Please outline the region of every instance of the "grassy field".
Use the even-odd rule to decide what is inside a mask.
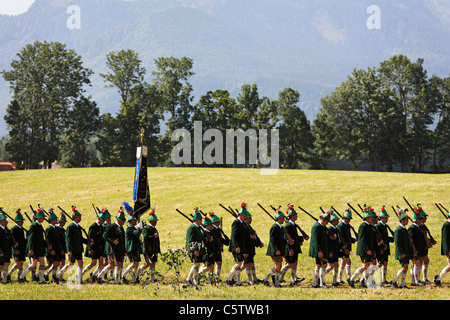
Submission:
[[[189,222],[175,211],[176,207],[187,214],[197,205],[204,211],[213,211],[223,218],[225,232],[229,234],[231,224],[234,218],[220,207],[219,203],[238,208],[241,202],[246,201],[253,216],[253,226],[264,243],[268,244],[268,232],[273,221],[257,206],[258,202],[265,206],[294,204],[301,206],[317,217],[320,213],[319,206],[327,209],[332,205],[342,213],[348,201],[355,207],[357,203],[370,205],[378,210],[382,206],[400,205],[406,207],[403,195],[413,204],[420,203],[429,216],[427,224],[438,244],[430,250],[430,264],[428,273],[430,281],[446,264],[446,259],[440,255],[440,229],[445,219],[433,204],[438,201],[449,208],[450,175],[325,171],[280,170],[274,175],[262,175],[258,169],[174,168],[149,168],[149,174],[152,203],[159,218],[158,228],[161,238],[162,250],[182,248],[185,242],[185,232]],[[64,284],[57,285],[17,284],[15,274],[12,283],[0,286],[0,294],[3,299],[125,299],[129,300],[148,299],[212,299],[281,300],[290,298],[312,300],[320,299],[357,300],[402,300],[418,298],[427,299],[449,299],[450,275],[443,279],[443,287],[437,288],[433,285],[407,290],[394,289],[389,286],[373,289],[350,288],[346,285],[328,290],[311,288],[314,260],[307,256],[309,242],[305,242],[299,260],[298,275],[307,279],[298,286],[292,288],[285,285],[280,289],[261,285],[244,287],[229,287],[225,285],[203,285],[198,288],[188,288],[179,293],[169,284],[161,283],[144,287],[136,285],[89,284],[87,280],[78,290]],[[101,208],[106,207],[114,214],[124,200],[131,203],[134,168],[90,168],[84,169],[33,170],[31,171],[0,172],[1,189],[0,204],[6,212],[12,214],[18,208],[28,212],[30,203],[36,208],[39,203],[46,208],[60,206],[67,210],[74,204],[83,215],[81,225],[87,228],[95,219],[92,203]],[[256,269],[259,278],[263,278],[272,265],[271,259],[265,255],[266,247],[257,250]],[[309,234],[314,221],[299,211],[298,224]],[[225,280],[233,263],[231,254],[225,252],[221,280]],[[399,268],[399,264],[391,257],[388,272],[388,279],[392,278]],[[169,282],[175,276],[171,273],[165,274],[165,265],[160,261],[156,268]],[[360,259],[352,252],[352,273],[360,264]],[[182,270],[183,281],[189,271],[190,263],[186,260]],[[391,217],[389,223],[393,230],[398,224],[396,218]],[[352,223],[356,229],[360,222],[356,216]],[[240,277],[246,285],[247,278],[244,272]],[[331,284],[331,273],[326,277],[327,283]],[[411,281],[408,274],[407,284]],[[30,226],[26,221],[25,228]]]

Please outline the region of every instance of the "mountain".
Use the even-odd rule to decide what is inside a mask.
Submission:
[[[226,89],[235,97],[244,83],[257,84],[261,95],[276,99],[283,88],[292,87],[301,93],[301,106],[312,121],[320,106],[320,99],[339,85],[354,68],[373,67],[396,54],[404,54],[414,61],[418,58],[424,58],[428,73],[444,77],[450,75],[450,2],[446,0],[377,0],[381,29],[369,29],[366,22],[374,13],[368,9],[373,1],[335,0],[320,1],[302,0],[138,0],[134,1],[106,0],[36,0],[26,13],[16,16],[0,16],[0,70],[9,70],[10,64],[22,47],[37,40],[62,42],[82,56],[85,66],[93,69],[92,85],[88,90],[103,112],[114,112],[118,110],[118,96],[114,89],[106,87],[98,73],[105,72],[107,52],[129,49],[137,51],[147,70],[147,81],[151,81],[154,59],[161,56],[189,57],[193,59],[195,75],[190,80],[194,88],[194,101],[209,90]],[[0,77],[0,137],[7,133],[3,117],[10,99],[9,84]],[[67,24],[73,16],[73,8],[79,10],[80,29],[69,29]]]

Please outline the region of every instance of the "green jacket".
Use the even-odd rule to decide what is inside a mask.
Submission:
[[[240,248],[242,254],[246,253],[247,245],[246,243],[248,240],[246,236],[247,232],[245,222],[241,222],[239,219],[235,219],[232,224],[231,229],[230,239],[230,243],[228,251],[231,252],[235,252],[236,248]]]
[[[18,245],[15,249],[19,252],[18,257],[22,257],[26,256],[26,252],[27,240],[25,235],[27,231],[22,227],[15,225],[10,230],[12,235],[18,244]],[[12,249],[13,253],[13,255],[15,255],[14,251],[16,250]]]
[[[450,222],[447,220],[443,225],[441,229],[441,255],[448,256],[450,252]]]
[[[103,256],[105,248],[105,239],[104,241],[103,236],[104,230],[103,225],[98,224],[98,222],[94,222],[89,228],[88,233],[89,237],[95,242],[91,245],[88,243],[85,250],[85,257],[93,258],[92,257],[89,253],[90,250],[93,250],[94,254],[101,256]]]
[[[279,257],[280,256],[284,256],[285,254],[285,236],[283,228],[285,227],[279,225],[275,222],[271,227],[269,231],[269,243],[267,249],[266,255],[267,255],[272,257],[277,256],[275,252],[280,251]]]
[[[346,248],[349,252],[350,251],[352,250],[352,246],[353,240],[351,234],[351,226],[342,221],[338,224],[337,228],[340,234],[339,240],[340,242],[340,253],[344,252],[343,248],[342,248],[344,244],[347,244]]]
[[[142,233],[143,237],[142,252],[147,255],[151,258],[156,255],[160,253],[161,253],[160,246],[160,241],[159,237],[155,238],[154,234],[159,232],[157,230],[153,225],[147,224],[143,229]]]
[[[39,224],[36,220],[30,227],[28,230],[27,239],[27,253],[29,257],[29,250],[33,250],[35,256],[41,257],[45,256],[46,249],[47,247],[46,242],[44,236],[44,230],[41,224]]]
[[[394,234],[395,252],[395,259],[398,260],[409,259],[413,258],[413,252],[411,240],[407,229],[400,225],[395,230]],[[406,255],[403,258],[402,255]]]
[[[375,239],[374,228],[369,224],[365,222],[362,222],[358,229],[358,240],[357,244],[356,255],[363,257],[366,256],[368,251],[372,251],[372,256],[376,248],[375,247],[376,242]]]
[[[288,221],[284,225],[286,232],[290,235],[294,242],[292,245],[289,245],[286,240],[285,251],[285,255],[288,256],[291,249],[293,250],[294,255],[301,253],[302,253],[301,249],[301,245],[304,241],[303,236],[299,236],[298,231],[296,225]]]
[[[7,227],[1,228],[0,226],[0,253],[4,253],[2,259],[5,260],[10,259],[12,255],[13,243],[13,241],[12,236],[10,231]]]
[[[58,243],[59,249],[60,247],[62,252],[63,250],[66,254],[67,252],[65,242],[66,234],[66,230],[58,225],[56,227],[58,234]]]
[[[386,248],[384,252],[385,254],[390,255],[390,247],[389,243],[393,243],[394,242],[394,238],[389,236],[387,226],[380,222],[376,224],[375,227],[381,235],[382,238],[384,243],[386,244]]]
[[[50,251],[47,247],[46,254],[47,257],[51,257],[51,251],[55,251],[55,254],[59,255],[61,250],[64,250],[64,248],[60,248],[59,246],[58,229],[57,231],[56,226],[54,227],[50,225],[49,225],[45,230],[46,237],[49,244],[52,248]]]
[[[425,237],[422,231],[419,226],[413,224],[408,228],[408,232],[413,242],[419,256],[425,256],[426,254],[426,242]]]
[[[317,221],[313,226],[311,230],[310,245],[308,254],[310,257],[317,258],[319,252],[323,252],[323,258],[328,258],[329,254],[329,245],[328,240],[329,242],[329,237],[327,233],[327,227],[322,225]]]
[[[340,255],[339,254],[341,248],[341,244],[339,232],[336,225],[336,228],[334,228],[331,224],[328,228],[329,244],[329,252],[331,252],[332,253],[334,258],[336,258]],[[331,237],[333,236],[336,235],[336,239],[332,240]]]
[[[119,258],[124,257],[126,253],[125,244],[125,232],[123,228],[116,223],[112,223],[107,225],[103,234],[103,238],[104,238],[106,242],[105,247],[105,253],[109,255],[114,255]],[[117,239],[119,242],[117,245],[112,242]]]
[[[140,236],[142,232],[142,229],[136,227],[130,224],[126,227],[125,234],[125,247],[128,253],[135,254],[133,255],[140,254],[141,252],[141,245]]]
[[[68,226],[66,230],[66,246],[67,252],[71,251],[73,255],[83,253],[83,244],[87,244],[88,240],[84,238],[83,239],[81,227],[76,224],[73,222],[68,225]]]
[[[192,255],[193,251],[197,251],[200,253],[200,257],[204,256],[205,252],[203,244],[203,233],[199,226],[198,226],[194,223],[192,223],[188,228],[186,232],[186,246],[193,246],[190,248],[190,252]]]

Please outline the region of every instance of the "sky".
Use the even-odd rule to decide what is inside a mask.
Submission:
[[[7,15],[17,15],[26,12],[35,0],[0,0],[0,14]]]

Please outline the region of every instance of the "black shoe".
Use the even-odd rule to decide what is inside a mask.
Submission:
[[[439,275],[436,275],[434,278],[434,282],[436,286],[441,286],[441,281],[439,279]]]
[[[347,284],[348,283],[350,287],[354,288],[354,282],[350,280],[352,279],[348,278],[347,280]]]

